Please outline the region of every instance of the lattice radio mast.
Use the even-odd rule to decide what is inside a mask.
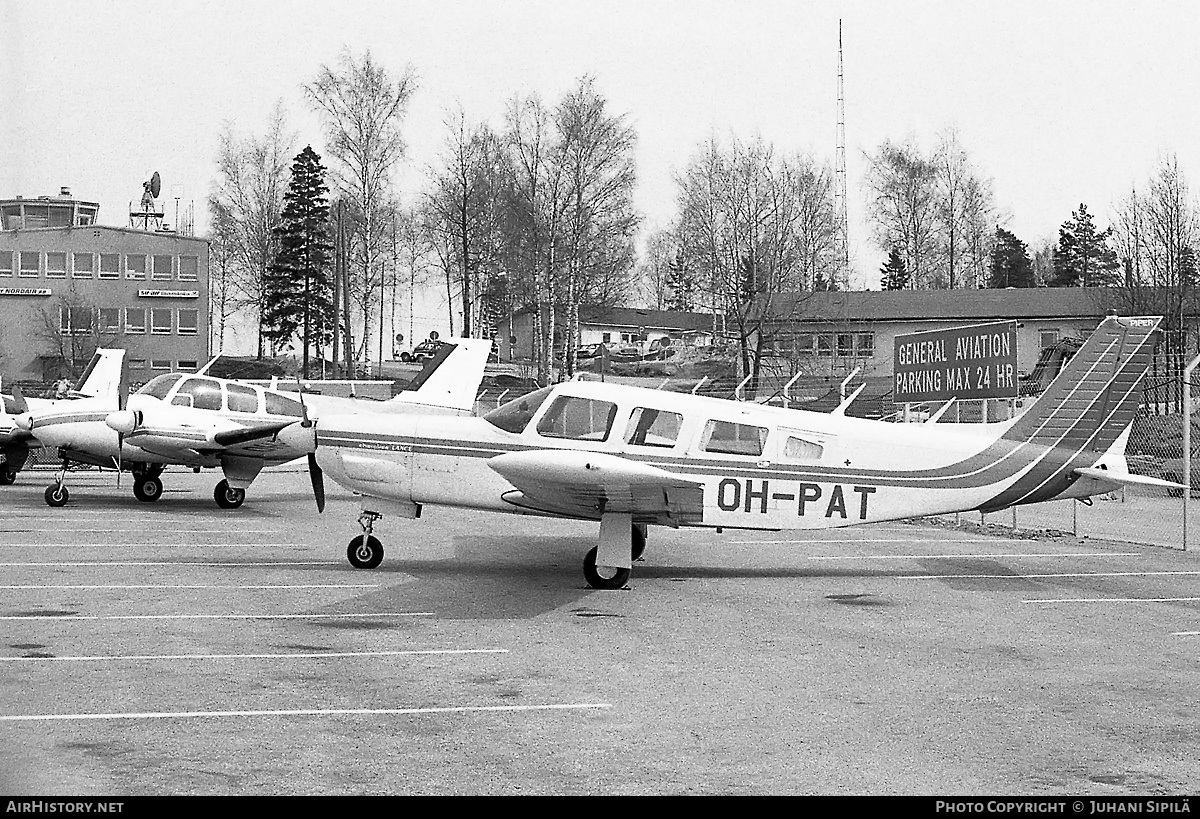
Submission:
[[[844,101],[842,39],[842,22],[839,18],[837,94],[837,113],[835,193],[836,249],[837,256],[833,278],[833,285],[840,289],[849,289],[848,229],[846,153]]]

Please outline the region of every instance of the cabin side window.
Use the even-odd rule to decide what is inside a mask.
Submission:
[[[290,416],[300,418],[304,417],[303,407],[299,402],[282,396],[272,392],[264,392],[266,413],[274,415]]]
[[[625,442],[631,445],[669,448],[674,446],[679,436],[682,423],[682,416],[676,413],[650,408],[637,407],[632,413],[625,432]]]
[[[795,436],[788,436],[784,447],[783,456],[786,460],[811,462],[820,460],[823,455],[824,446],[819,443]]]
[[[254,388],[243,384],[229,383],[227,387],[227,395],[228,409],[235,412],[256,413],[259,407],[259,402],[257,392]]]
[[[537,430],[541,436],[588,441],[602,441],[607,438],[616,414],[616,405],[610,402],[571,396],[558,396],[538,423]]]
[[[768,432],[767,428],[716,420],[708,420],[701,439],[701,450],[708,453],[753,456],[759,456],[763,453]]]

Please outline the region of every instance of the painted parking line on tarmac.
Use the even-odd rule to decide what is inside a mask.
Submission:
[[[1200,631],[1183,631],[1172,633],[1172,636],[1200,636]]]
[[[935,543],[956,544],[981,544],[994,543],[997,538],[970,538],[932,539],[916,537],[910,538],[891,537],[893,538],[837,538],[773,539],[751,540],[732,540],[727,542],[732,544],[747,545],[759,544],[770,545],[789,545],[863,543],[884,543],[888,544],[907,543],[931,544]]]
[[[318,614],[195,614],[131,615],[88,615],[40,614],[0,615],[0,620],[109,621],[122,620],[275,620],[298,619],[318,620],[323,619],[398,617],[433,617],[435,612],[377,612],[371,613]]]
[[[941,574],[919,575],[897,575],[896,579],[907,580],[964,579],[1031,579],[1054,578],[1109,577],[1185,576],[1199,575],[1200,571],[1145,571],[1141,572],[1091,572],[1069,573],[1017,574]]]
[[[956,554],[948,553],[881,555],[821,555],[805,556],[810,560],[871,560],[924,559],[951,558],[959,559],[964,558],[1050,558],[1083,557],[1139,557],[1143,553],[1081,552],[1079,553],[999,553],[995,554],[961,553]]]
[[[159,655],[114,655],[31,657],[0,657],[0,662],[21,662],[36,663],[59,662],[91,662],[208,660],[241,659],[302,659],[357,658],[418,656],[496,654],[509,653],[509,649],[414,649],[406,650],[350,652],[327,652],[236,654],[181,654]]]
[[[0,567],[23,568],[52,567],[188,567],[247,567],[251,568],[285,566],[337,566],[344,565],[344,561],[43,561],[39,562],[0,562]]]
[[[162,534],[214,534],[218,533],[231,534],[267,534],[283,532],[289,530],[281,527],[265,529],[249,529],[241,528],[231,531],[228,526],[224,527],[204,528],[183,528],[173,525],[169,530],[154,533],[156,537]],[[56,534],[66,532],[85,533],[133,532],[146,533],[146,526],[135,526],[71,527],[54,525],[52,530]],[[40,534],[45,530],[30,528],[13,528],[0,528],[0,534]]]
[[[221,542],[217,543],[175,542],[164,542],[160,540],[150,543],[141,540],[79,543],[71,541],[50,542],[39,539],[36,543],[29,542],[13,541],[0,544],[0,549],[7,548],[27,551],[35,547],[42,550],[51,549],[78,549],[91,548],[102,549],[120,547],[178,548],[187,547],[198,549],[219,548],[253,548],[257,550],[262,548],[261,541],[253,543],[239,543]],[[313,548],[306,544],[272,542],[268,544],[270,549],[275,550]]]
[[[0,723],[29,722],[107,720],[191,719],[201,718],[270,717],[305,716],[379,716],[384,715],[407,716],[439,714],[504,713],[550,711],[595,710],[608,709],[613,706],[608,703],[571,703],[565,704],[456,706],[414,708],[306,709],[151,712],[76,714],[16,715],[0,716]]]
[[[1039,604],[1100,603],[1133,603],[1156,602],[1200,602],[1200,597],[1163,597],[1141,598],[1113,598],[1068,598],[1046,599],[1032,599],[1022,600],[1021,603]]]
[[[378,588],[382,584],[164,584],[24,584],[0,585],[0,590],[133,590],[160,589],[235,589],[258,590],[303,590],[326,589],[359,589]]]

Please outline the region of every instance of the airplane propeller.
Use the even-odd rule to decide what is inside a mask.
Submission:
[[[324,512],[325,498],[323,472],[317,461],[315,453],[316,447],[316,421],[309,418],[306,405],[303,399],[303,390],[302,385],[297,377],[298,394],[301,406],[302,418],[300,425],[308,434],[305,441],[309,476],[319,514]]]

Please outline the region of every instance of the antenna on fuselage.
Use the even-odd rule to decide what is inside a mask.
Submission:
[[[212,365],[223,355],[219,352],[201,368],[196,371],[196,375],[201,375],[205,374]]]

